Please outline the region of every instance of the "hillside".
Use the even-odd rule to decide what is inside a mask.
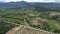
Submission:
[[[47,32],[50,32],[51,33],[51,32],[56,34],[60,34],[60,4],[59,3],[57,4],[57,3],[28,3],[29,2],[21,1],[21,2],[10,2],[10,3],[4,3],[2,4],[2,3],[0,3],[0,7],[1,9],[0,9],[0,34],[4,34],[8,32],[11,31],[12,28],[14,30],[15,27],[18,27],[17,29],[18,29],[18,32],[20,32],[21,30],[19,29],[20,27],[18,26],[23,25],[22,27],[28,26],[26,28],[21,28],[24,29],[23,32],[21,34],[24,34],[23,32],[25,32],[25,34],[28,34],[30,33],[33,34],[33,33],[39,33],[40,34],[39,32],[41,31],[36,31],[36,29],[39,29],[39,30],[45,30],[42,32],[47,31],[46,33],[47,34]],[[18,6],[17,6],[17,3],[18,3]],[[29,27],[32,27],[32,28],[29,28]],[[26,33],[26,32],[28,32],[28,33]],[[24,5],[22,6],[22,5]],[[59,5],[57,6],[57,5]],[[53,7],[53,6],[55,6]],[[34,29],[34,28],[36,28]],[[32,29],[33,29],[33,30]],[[16,30],[15,31],[16,31]],[[27,30],[27,31],[26,30]],[[26,32],[25,32],[26,31]],[[13,33],[13,32],[12,32]],[[15,32],[16,33],[16,32]],[[19,33],[18,33],[19,34]],[[43,34],[43,33],[42,33]],[[45,34],[45,33],[44,34]]]

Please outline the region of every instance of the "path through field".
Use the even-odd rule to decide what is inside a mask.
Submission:
[[[37,31],[37,33],[40,32],[42,33],[43,32],[43,34],[48,33],[48,34],[55,34],[47,31],[41,30],[40,29],[36,29],[37,28],[29,27],[30,26],[20,25],[19,27],[16,27],[7,32],[6,34],[21,34],[21,33],[26,33],[26,34],[30,32],[30,33],[33,33],[32,31],[29,30]],[[25,31],[27,29],[27,31]],[[36,33],[36,32],[33,32]],[[27,32],[27,33],[26,33]]]
[[[21,29],[19,28],[23,26],[20,25],[19,27],[15,27],[8,31],[6,34],[13,34],[19,29]]]

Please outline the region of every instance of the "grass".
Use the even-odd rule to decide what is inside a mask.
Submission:
[[[55,20],[48,20],[48,24],[49,24],[52,30],[50,31],[54,31],[54,30],[58,29],[55,24],[57,24],[59,23]]]
[[[15,34],[21,33],[21,32],[24,28],[24,26],[22,26]]]

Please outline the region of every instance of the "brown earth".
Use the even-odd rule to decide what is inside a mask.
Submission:
[[[19,29],[20,29],[21,26],[17,27],[15,27],[8,31],[6,34],[13,34]]]

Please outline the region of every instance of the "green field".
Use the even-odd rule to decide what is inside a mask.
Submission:
[[[52,29],[52,31],[58,29],[56,26],[56,24],[60,24],[55,20],[48,20],[48,23]]]

